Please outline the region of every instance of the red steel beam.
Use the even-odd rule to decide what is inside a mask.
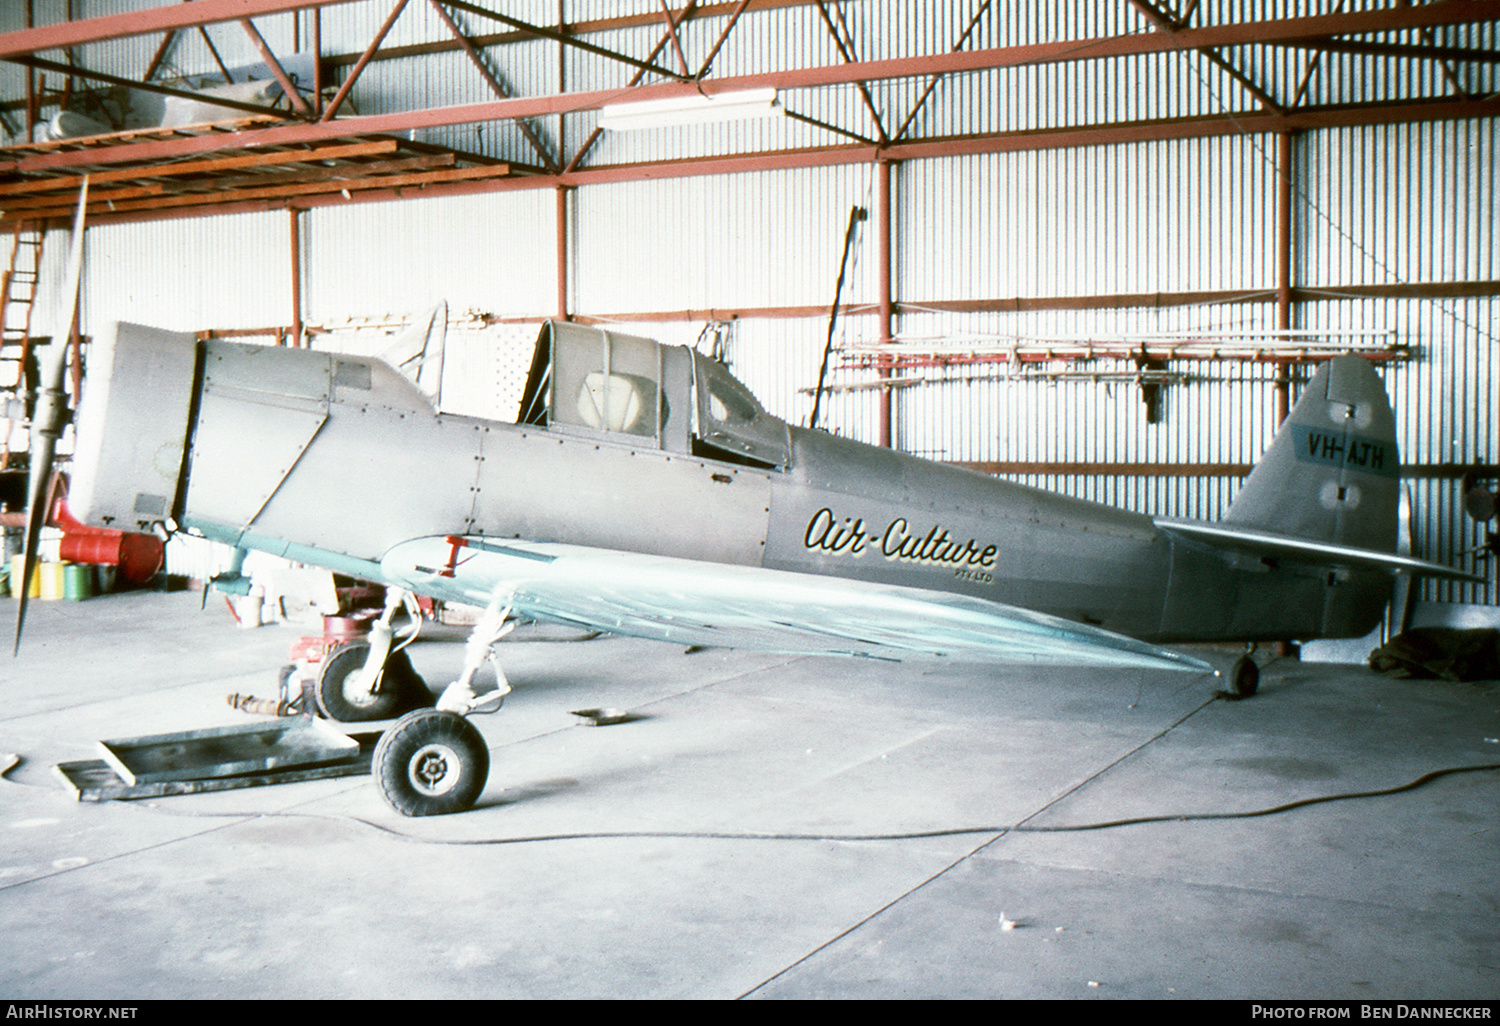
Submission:
[[[686,78],[692,77],[677,29],[677,25],[672,11],[667,5],[666,0],[659,0],[670,40],[678,60],[682,75]]]
[[[1294,210],[1293,197],[1295,176],[1294,155],[1294,135],[1284,132],[1277,135],[1277,224],[1276,229],[1277,305],[1276,322],[1278,330],[1289,331],[1293,326],[1294,284],[1293,270]],[[1285,366],[1280,364],[1274,385],[1275,405],[1275,423],[1279,425],[1289,416],[1291,402],[1290,379]]]
[[[69,21],[0,35],[0,59],[52,49],[63,49],[84,44],[164,32],[260,16],[349,3],[355,0],[192,0],[124,14]]]
[[[302,267],[302,246],[299,220],[300,212],[292,208],[288,213],[290,260],[290,297],[292,321],[290,333],[291,337],[290,345],[294,347],[301,347],[303,334],[301,285]]]
[[[466,12],[498,21],[534,38],[547,39],[591,53],[668,77],[681,80],[687,78],[687,73],[680,74],[653,64],[639,61],[628,55],[590,44],[574,35],[531,24],[488,9],[468,3],[464,0],[442,0],[447,4]]]
[[[320,122],[327,122],[333,119],[367,65],[381,45],[387,35],[408,4],[409,0],[398,0],[361,56],[347,75],[344,82],[319,116]]]
[[[585,156],[603,133],[603,129],[596,126],[575,154],[568,162],[565,170],[573,171],[581,164]],[[670,19],[674,28],[691,17],[697,4],[697,0],[690,1],[674,19]],[[668,34],[664,33],[646,59],[652,62],[665,47],[668,41]],[[645,75],[645,70],[637,70],[629,84],[633,88]],[[705,72],[709,64],[705,63],[704,70],[700,75]]]
[[[1282,114],[1254,112],[1055,129],[1034,130],[873,146],[837,146],[718,158],[703,158],[572,171],[562,175],[561,184],[576,185],[722,173],[864,163],[880,158],[900,160],[1192,138],[1500,116],[1500,96],[1479,100],[1447,100],[1300,109]],[[0,161],[0,173],[55,170],[172,159],[219,150],[314,143],[354,135],[399,133],[409,129],[498,119],[493,110],[526,110],[526,116],[565,111],[564,96],[544,101],[513,100],[434,110],[359,117],[142,143],[55,152]],[[531,177],[530,186],[554,186],[560,182]]]
[[[494,95],[501,98],[510,98],[510,92],[490,71],[479,52],[445,8],[443,0],[429,0],[429,4],[433,9]],[[517,119],[516,125],[549,170],[555,172],[561,171],[562,167],[527,119]]]
[[[742,15],[750,4],[751,0],[740,0],[739,4],[729,16],[727,21],[703,62],[695,78],[702,79],[707,75],[718,53],[738,23]]]
[[[556,316],[562,321],[571,321],[572,317],[569,310],[568,241],[568,190],[560,186],[555,192],[555,247],[556,269]]]
[[[953,73],[1033,64],[1158,52],[1207,45],[1275,44],[1330,33],[1361,33],[1500,19],[1500,0],[1441,0],[1427,5],[1184,30],[1171,38],[1158,33],[966,51],[720,78],[696,83],[664,83],[623,90],[596,90],[325,121],[315,125],[284,126],[230,136],[178,140],[179,155],[226,147],[309,142],[340,135],[395,133],[416,129],[591,110],[625,99],[651,99],[699,92],[714,93],[769,86],[786,89],[846,84],[870,80]],[[1278,131],[1448,117],[1495,116],[1496,105],[1492,99],[1469,103],[1465,113],[1423,115],[1423,105],[1351,108],[1332,115],[1325,111],[1260,112],[1220,119],[1219,134],[1235,131]],[[1008,148],[1003,142],[967,151],[960,140],[899,144],[880,151],[891,159],[907,159],[958,152],[989,152],[1036,147],[1027,141]],[[38,169],[147,159],[134,145],[113,153],[103,148],[84,153],[62,153],[30,159]],[[1119,141],[1120,126],[1107,126],[1115,138],[1107,140],[1088,128],[1058,132],[1056,145],[1087,145],[1101,141]],[[1182,119],[1182,137],[1204,135],[1205,119]],[[872,159],[869,153],[811,163],[838,163]],[[195,0],[172,9],[224,4],[227,0]],[[1171,132],[1152,127],[1152,138],[1172,138]],[[0,163],[0,172],[25,168]],[[4,48],[11,36],[0,37],[0,55]],[[1367,117],[1365,110],[1386,112]],[[1394,112],[1412,110],[1410,118]]]
[[[204,99],[201,93],[164,86],[148,81],[138,81],[88,69],[83,67],[31,56],[10,58],[13,62],[29,68],[46,71],[53,71],[68,77],[98,81],[168,96],[200,101]],[[279,118],[287,116],[284,112],[262,105],[247,103],[225,97],[218,97],[213,100],[214,105],[241,111],[251,114],[273,116]]]
[[[348,119],[351,131],[390,131],[590,110],[625,100],[659,99],[701,93],[711,94],[763,87],[786,89],[853,84],[865,81],[980,71],[997,68],[1189,50],[1204,46],[1282,44],[1337,35],[1375,33],[1500,20],[1500,0],[1437,0],[1425,5],[1184,29],[1172,35],[1149,33],[974,50],[777,71],[684,83],[666,82],[625,90],[597,90]],[[295,9],[351,0],[197,0],[172,7],[154,9],[173,13],[196,8],[236,8],[240,5]],[[46,47],[35,45],[37,30],[0,35],[0,59]],[[68,24],[84,25],[121,20],[115,17]],[[126,35],[153,30],[132,28]]]
[[[312,116],[312,111],[259,31],[248,17],[240,20],[242,26],[285,94],[293,108],[301,115]],[[232,77],[226,68],[225,73],[226,81],[232,81]]]
[[[1500,117],[1500,97],[1483,100],[1432,102],[1310,110],[1284,115],[1251,113],[1019,132],[888,145],[845,145],[725,157],[712,157],[634,165],[618,165],[510,179],[484,186],[482,192],[527,188],[592,185],[619,182],[868,163],[880,159],[903,160],[1248,134],[1460,119]],[[41,154],[0,161],[0,173],[61,171],[123,163],[157,162],[226,149],[244,149],[322,141],[351,134],[349,119],[328,124],[280,126],[252,132],[227,133]]]
[[[883,160],[878,167],[878,203],[877,230],[878,234],[879,330],[882,342],[894,337],[895,306],[893,276],[894,225],[892,211],[892,163]],[[880,401],[879,414],[879,445],[889,449],[893,446],[893,422],[894,400],[890,389],[885,389]],[[882,359],[879,375],[883,380],[891,377],[889,362]]]
[[[1279,111],[1283,107],[1271,95],[1245,73],[1236,67],[1213,48],[1199,47],[1196,52],[1228,74],[1260,102],[1263,107],[1270,110]],[[1157,8],[1151,0],[1128,0],[1153,26],[1156,30],[1170,36],[1178,35],[1183,27],[1174,16]]]

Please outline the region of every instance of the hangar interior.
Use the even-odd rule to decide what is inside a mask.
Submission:
[[[724,364],[776,418],[868,444],[1153,517],[1219,519],[1320,365],[1351,351],[1375,367],[1393,404],[1409,553],[1481,578],[1404,582],[1370,637],[1262,649],[1260,694],[1228,703],[1213,680],[1147,670],[932,666],[707,650],[527,625],[499,644],[514,691],[497,716],[476,716],[494,767],[485,798],[461,816],[403,820],[362,776],[106,803],[74,800],[51,766],[90,757],[96,742],[247,721],[223,695],[268,694],[307,622],[286,607],[251,618],[199,586],[231,566],[232,549],[178,533],[153,584],[71,602],[33,601],[0,711],[0,800],[15,848],[0,868],[0,923],[25,946],[0,969],[0,991],[18,997],[891,997],[1496,999],[1500,978],[1493,848],[1500,707],[1494,669],[1479,682],[1388,680],[1364,666],[1371,649],[1408,627],[1497,628],[1495,491],[1500,488],[1500,228],[1496,0],[921,0],[184,0],[29,0],[0,6],[0,390],[35,391],[43,339],[65,339],[68,403],[87,395],[93,339],[121,319],[207,340],[377,356],[435,316],[447,325],[436,401],[445,412],[516,422],[540,325],[562,321],[691,348]],[[5,409],[6,561],[23,533],[31,436],[23,397]],[[463,667],[461,612],[409,649],[415,669],[436,686]],[[89,179],[75,317],[68,268],[83,178]],[[626,722],[581,728],[573,709],[629,709]],[[1200,653],[1227,668],[1233,645]]]

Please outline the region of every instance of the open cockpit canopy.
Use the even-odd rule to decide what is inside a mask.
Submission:
[[[538,336],[517,422],[652,445],[663,450],[769,469],[786,467],[791,456],[786,424],[765,411],[753,394],[720,363],[693,350],[611,331],[558,322],[546,322]]]

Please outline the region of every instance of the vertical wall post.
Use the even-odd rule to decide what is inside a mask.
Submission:
[[[289,344],[293,347],[302,347],[303,325],[301,309],[301,238],[299,216],[299,211],[291,207],[288,212],[290,255],[291,301],[291,323]],[[288,344],[287,340],[283,340],[283,344]]]
[[[1276,327],[1278,331],[1290,331],[1293,325],[1292,297],[1293,281],[1293,226],[1294,138],[1291,132],[1280,132],[1277,137],[1277,226],[1276,235],[1277,289]],[[1278,426],[1288,417],[1290,410],[1290,365],[1285,361],[1277,361],[1274,383],[1276,422]],[[1293,652],[1291,641],[1275,642],[1274,651],[1278,657],[1286,657]]]
[[[26,66],[26,143],[30,144],[36,141],[35,127],[39,111],[35,68]],[[31,30],[34,26],[34,0],[27,0],[26,9],[26,28]]]
[[[1294,171],[1294,138],[1291,132],[1280,132],[1277,137],[1277,214],[1276,247],[1277,280],[1276,299],[1276,327],[1278,331],[1290,331],[1293,325],[1292,306],[1293,276],[1293,214],[1292,210]],[[1290,382],[1289,367],[1286,362],[1278,362],[1274,383],[1276,424],[1280,424],[1290,414]]]
[[[322,35],[321,30],[321,8],[316,8],[311,11],[311,49],[314,55],[313,66],[312,101],[316,116],[321,117],[323,109],[323,78],[321,56]]]
[[[879,336],[882,343],[890,341],[894,334],[893,270],[892,162],[881,161],[877,164],[878,194],[878,214],[877,219],[879,279]],[[889,448],[893,446],[893,388],[880,388],[879,431],[878,445]],[[879,360],[879,378],[888,379],[892,376],[888,357]]]
[[[556,192],[556,316],[563,321],[571,320],[568,298],[569,290],[568,263],[568,221],[567,217],[568,191],[566,187],[557,187]]]

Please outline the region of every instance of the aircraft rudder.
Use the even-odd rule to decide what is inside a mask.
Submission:
[[[1329,543],[1394,552],[1398,519],[1400,464],[1394,417],[1381,377],[1365,358],[1349,355],[1336,358],[1319,367],[1287,420],[1279,427],[1271,445],[1232,502],[1223,522]]]

